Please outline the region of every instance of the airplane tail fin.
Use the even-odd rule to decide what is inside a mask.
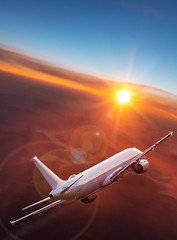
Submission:
[[[57,176],[47,167],[35,156],[35,157],[32,158],[32,159],[36,166],[39,170],[48,183],[51,187],[53,189],[54,189],[58,186],[57,185],[61,183],[61,185],[64,181]]]

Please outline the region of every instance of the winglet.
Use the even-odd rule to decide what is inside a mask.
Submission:
[[[10,222],[12,226],[16,223],[15,222],[13,219],[12,221],[8,221]]]
[[[173,131],[171,131],[169,132],[171,136],[173,135]]]

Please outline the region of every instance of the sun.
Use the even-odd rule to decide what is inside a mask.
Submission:
[[[117,97],[118,101],[122,103],[126,103],[129,102],[130,98],[130,92],[126,91],[128,90],[123,90],[119,92],[118,91]]]

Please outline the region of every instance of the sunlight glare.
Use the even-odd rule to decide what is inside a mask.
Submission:
[[[130,97],[130,92],[126,91],[127,90],[123,90],[119,92],[118,91],[117,97],[118,101],[122,103],[127,103],[129,101]]]

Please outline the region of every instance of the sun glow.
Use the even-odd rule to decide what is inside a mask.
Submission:
[[[119,92],[118,91],[117,97],[118,101],[122,103],[126,103],[129,102],[130,98],[130,92],[126,91],[127,90],[123,90]]]

